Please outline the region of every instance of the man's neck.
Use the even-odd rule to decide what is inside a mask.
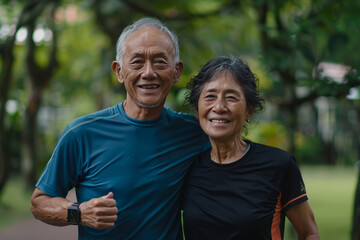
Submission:
[[[161,114],[163,108],[163,104],[158,105],[160,106],[152,107],[144,107],[131,101],[125,100],[123,103],[123,107],[126,114],[131,118],[138,120],[153,120],[159,117]]]

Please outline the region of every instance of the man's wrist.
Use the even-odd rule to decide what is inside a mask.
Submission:
[[[81,212],[79,207],[79,203],[75,202],[68,208],[67,213],[67,220],[68,224],[73,225],[79,225],[81,222]]]

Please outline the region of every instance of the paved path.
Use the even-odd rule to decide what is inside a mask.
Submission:
[[[46,224],[32,217],[30,217],[14,224],[0,231],[0,240],[77,240],[77,235],[78,233],[77,226],[72,226],[58,227]],[[73,192],[70,192],[67,198],[75,203],[76,198]]]
[[[3,240],[77,240],[77,226],[56,227],[44,223],[40,221],[33,218],[30,218],[19,222],[12,226],[0,232],[0,239]]]

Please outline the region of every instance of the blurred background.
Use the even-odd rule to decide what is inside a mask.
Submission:
[[[313,209],[322,239],[360,239],[360,191],[358,187],[360,151],[360,50],[360,0],[337,1],[331,0],[105,0],[0,0],[0,193],[0,235],[23,221],[32,218],[29,209],[29,200],[37,179],[50,157],[59,136],[67,124],[75,118],[120,103],[125,97],[125,90],[117,81],[111,69],[111,63],[115,58],[115,45],[118,37],[124,27],[143,16],[157,17],[178,35],[184,70],[179,82],[174,85],[165,105],[177,111],[192,112],[184,103],[187,82],[209,59],[220,55],[233,55],[244,59],[260,79],[259,87],[266,100],[266,110],[256,117],[257,121],[249,128],[247,138],[287,150],[295,156],[303,174],[309,197],[309,202]],[[287,228],[286,239],[295,239],[292,228]]]

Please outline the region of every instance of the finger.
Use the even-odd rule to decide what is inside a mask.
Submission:
[[[108,193],[108,194],[99,198],[94,199],[93,202],[93,206],[96,207],[115,207],[116,205],[116,200],[112,198],[112,193]]]
[[[118,213],[118,209],[115,207],[107,207],[105,208],[97,208],[95,211],[95,215],[98,216],[116,216]]]
[[[103,199],[103,200],[98,202],[97,207],[110,207],[108,208],[116,207],[116,200],[112,199]]]
[[[97,223],[96,225],[92,226],[97,229],[106,229],[113,228],[115,224],[114,222],[112,223]]]
[[[97,222],[106,223],[114,223],[117,219],[117,215],[113,215],[111,216],[103,216],[97,220],[99,221]]]
[[[107,195],[103,196],[103,198],[108,199],[113,199],[113,193],[111,192],[110,191]]]

